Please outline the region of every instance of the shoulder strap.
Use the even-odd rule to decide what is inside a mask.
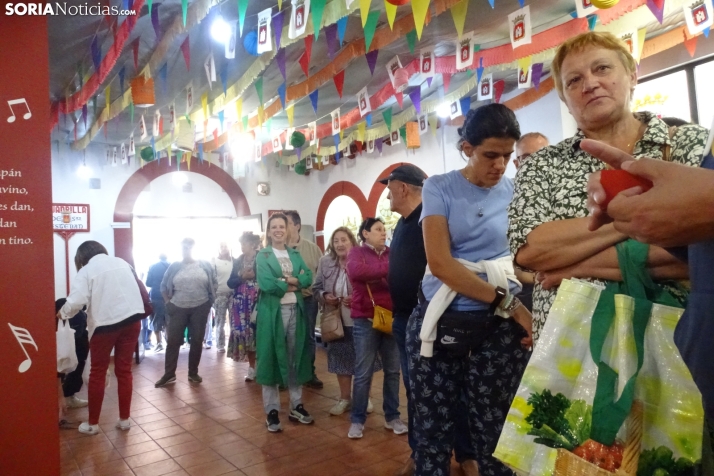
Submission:
[[[366,287],[371,301],[373,305],[373,307],[376,307],[373,297],[370,287],[368,283],[366,283]]]
[[[671,162],[671,151],[672,147],[671,145],[671,141],[673,137],[676,132],[677,128],[678,127],[674,126],[668,128],[668,133],[670,141],[670,143],[664,145],[663,148],[663,160],[667,162]]]

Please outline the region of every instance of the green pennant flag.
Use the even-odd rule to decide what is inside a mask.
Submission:
[[[366,23],[364,27],[365,45],[365,51],[369,52],[370,48],[376,29],[380,14],[380,10],[370,11]]]
[[[188,124],[191,125],[192,123],[192,122],[188,114],[184,114],[186,115],[184,116]]]
[[[240,32],[240,36],[242,37],[244,22],[248,6],[249,0],[238,0],[239,25]]]
[[[480,50],[481,49],[479,44],[475,44],[474,47],[474,52],[479,52]]]
[[[245,131],[247,131],[249,123],[249,119],[247,115],[242,117],[243,129]]]
[[[466,72],[467,79],[471,77],[473,74],[473,70],[471,69],[467,69]]]
[[[130,121],[132,125],[134,122],[134,113],[135,113],[133,100],[132,100],[129,107],[130,109]]]
[[[267,134],[270,135],[272,127],[272,117],[266,121]]]
[[[255,83],[255,88],[257,92],[259,101],[259,105],[262,106],[263,104],[263,77],[261,76]]]
[[[392,117],[392,112],[391,108],[390,108],[382,112],[384,121],[387,126],[388,129],[391,133]]]
[[[185,28],[186,24],[187,14],[188,4],[188,0],[182,0],[182,15],[183,25]]]
[[[311,11],[314,30],[315,41],[318,39],[319,33],[321,26],[326,0],[311,0],[310,7]]]
[[[406,34],[406,37],[407,41],[411,54],[414,54],[415,50],[415,45],[417,37],[416,29],[415,29]]]
[[[403,125],[399,130],[400,135],[404,144],[406,144],[406,125]]]
[[[152,11],[153,0],[147,0],[147,4],[149,13],[150,15]]]

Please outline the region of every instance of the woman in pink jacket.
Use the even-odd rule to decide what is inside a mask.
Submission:
[[[398,348],[393,336],[373,329],[372,322],[375,305],[391,310],[392,305],[387,282],[389,263],[389,249],[386,245],[386,232],[383,221],[378,218],[367,218],[361,225],[358,233],[363,246],[356,246],[351,249],[347,258],[347,271],[353,290],[351,305],[351,316],[354,322],[353,335],[356,358],[352,401],[351,424],[348,434],[349,438],[362,438],[366,419],[369,394],[377,351],[381,356],[384,372],[383,397],[383,408],[385,416],[385,428],[392,430],[396,434],[403,434],[407,432],[407,426],[400,420],[399,403],[399,384],[400,362]]]

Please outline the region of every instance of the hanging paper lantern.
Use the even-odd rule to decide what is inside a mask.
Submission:
[[[409,75],[408,71],[404,68],[400,68],[395,71],[394,76],[394,89],[396,93],[400,93],[404,91],[408,87],[409,83]]]
[[[142,74],[131,81],[132,99],[135,107],[149,107],[155,104],[154,82],[153,78],[145,78]]]
[[[295,172],[299,175],[305,175],[307,169],[306,164],[306,159],[301,159],[295,166]]]
[[[154,160],[155,158],[153,150],[151,147],[144,147],[140,152],[140,156],[144,161],[148,162]]]
[[[616,5],[619,1],[620,0],[592,0],[591,2],[594,7],[601,9],[607,9],[612,7]]]
[[[250,55],[255,56],[259,56],[257,48],[258,46],[258,42],[257,31],[253,30],[246,34],[246,35],[243,39],[243,44],[245,49]]]
[[[402,6],[407,4],[411,0],[385,0],[390,4],[396,6]]]
[[[418,122],[408,122],[406,125],[406,138],[407,148],[411,149],[415,149],[420,147],[420,143],[419,128]]]
[[[305,143],[306,139],[305,135],[302,132],[298,131],[294,131],[290,138],[290,143],[293,147],[294,148],[298,148],[302,147]]]

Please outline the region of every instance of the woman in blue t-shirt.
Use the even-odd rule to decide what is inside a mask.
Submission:
[[[464,468],[466,474],[511,475],[511,471],[492,456],[511,403],[530,355],[531,335],[531,313],[514,297],[521,289],[515,277],[507,239],[507,209],[513,194],[513,182],[503,176],[520,134],[519,125],[513,112],[501,104],[491,104],[469,112],[459,133],[459,149],[468,161],[465,168],[427,179],[423,188],[423,209],[421,218],[428,264],[422,287],[423,295],[408,324],[407,343],[412,401],[415,409],[414,428],[418,448],[414,453],[417,476],[443,476],[449,474],[455,419],[465,417],[457,413],[460,398],[467,398],[471,441],[479,468]]]

